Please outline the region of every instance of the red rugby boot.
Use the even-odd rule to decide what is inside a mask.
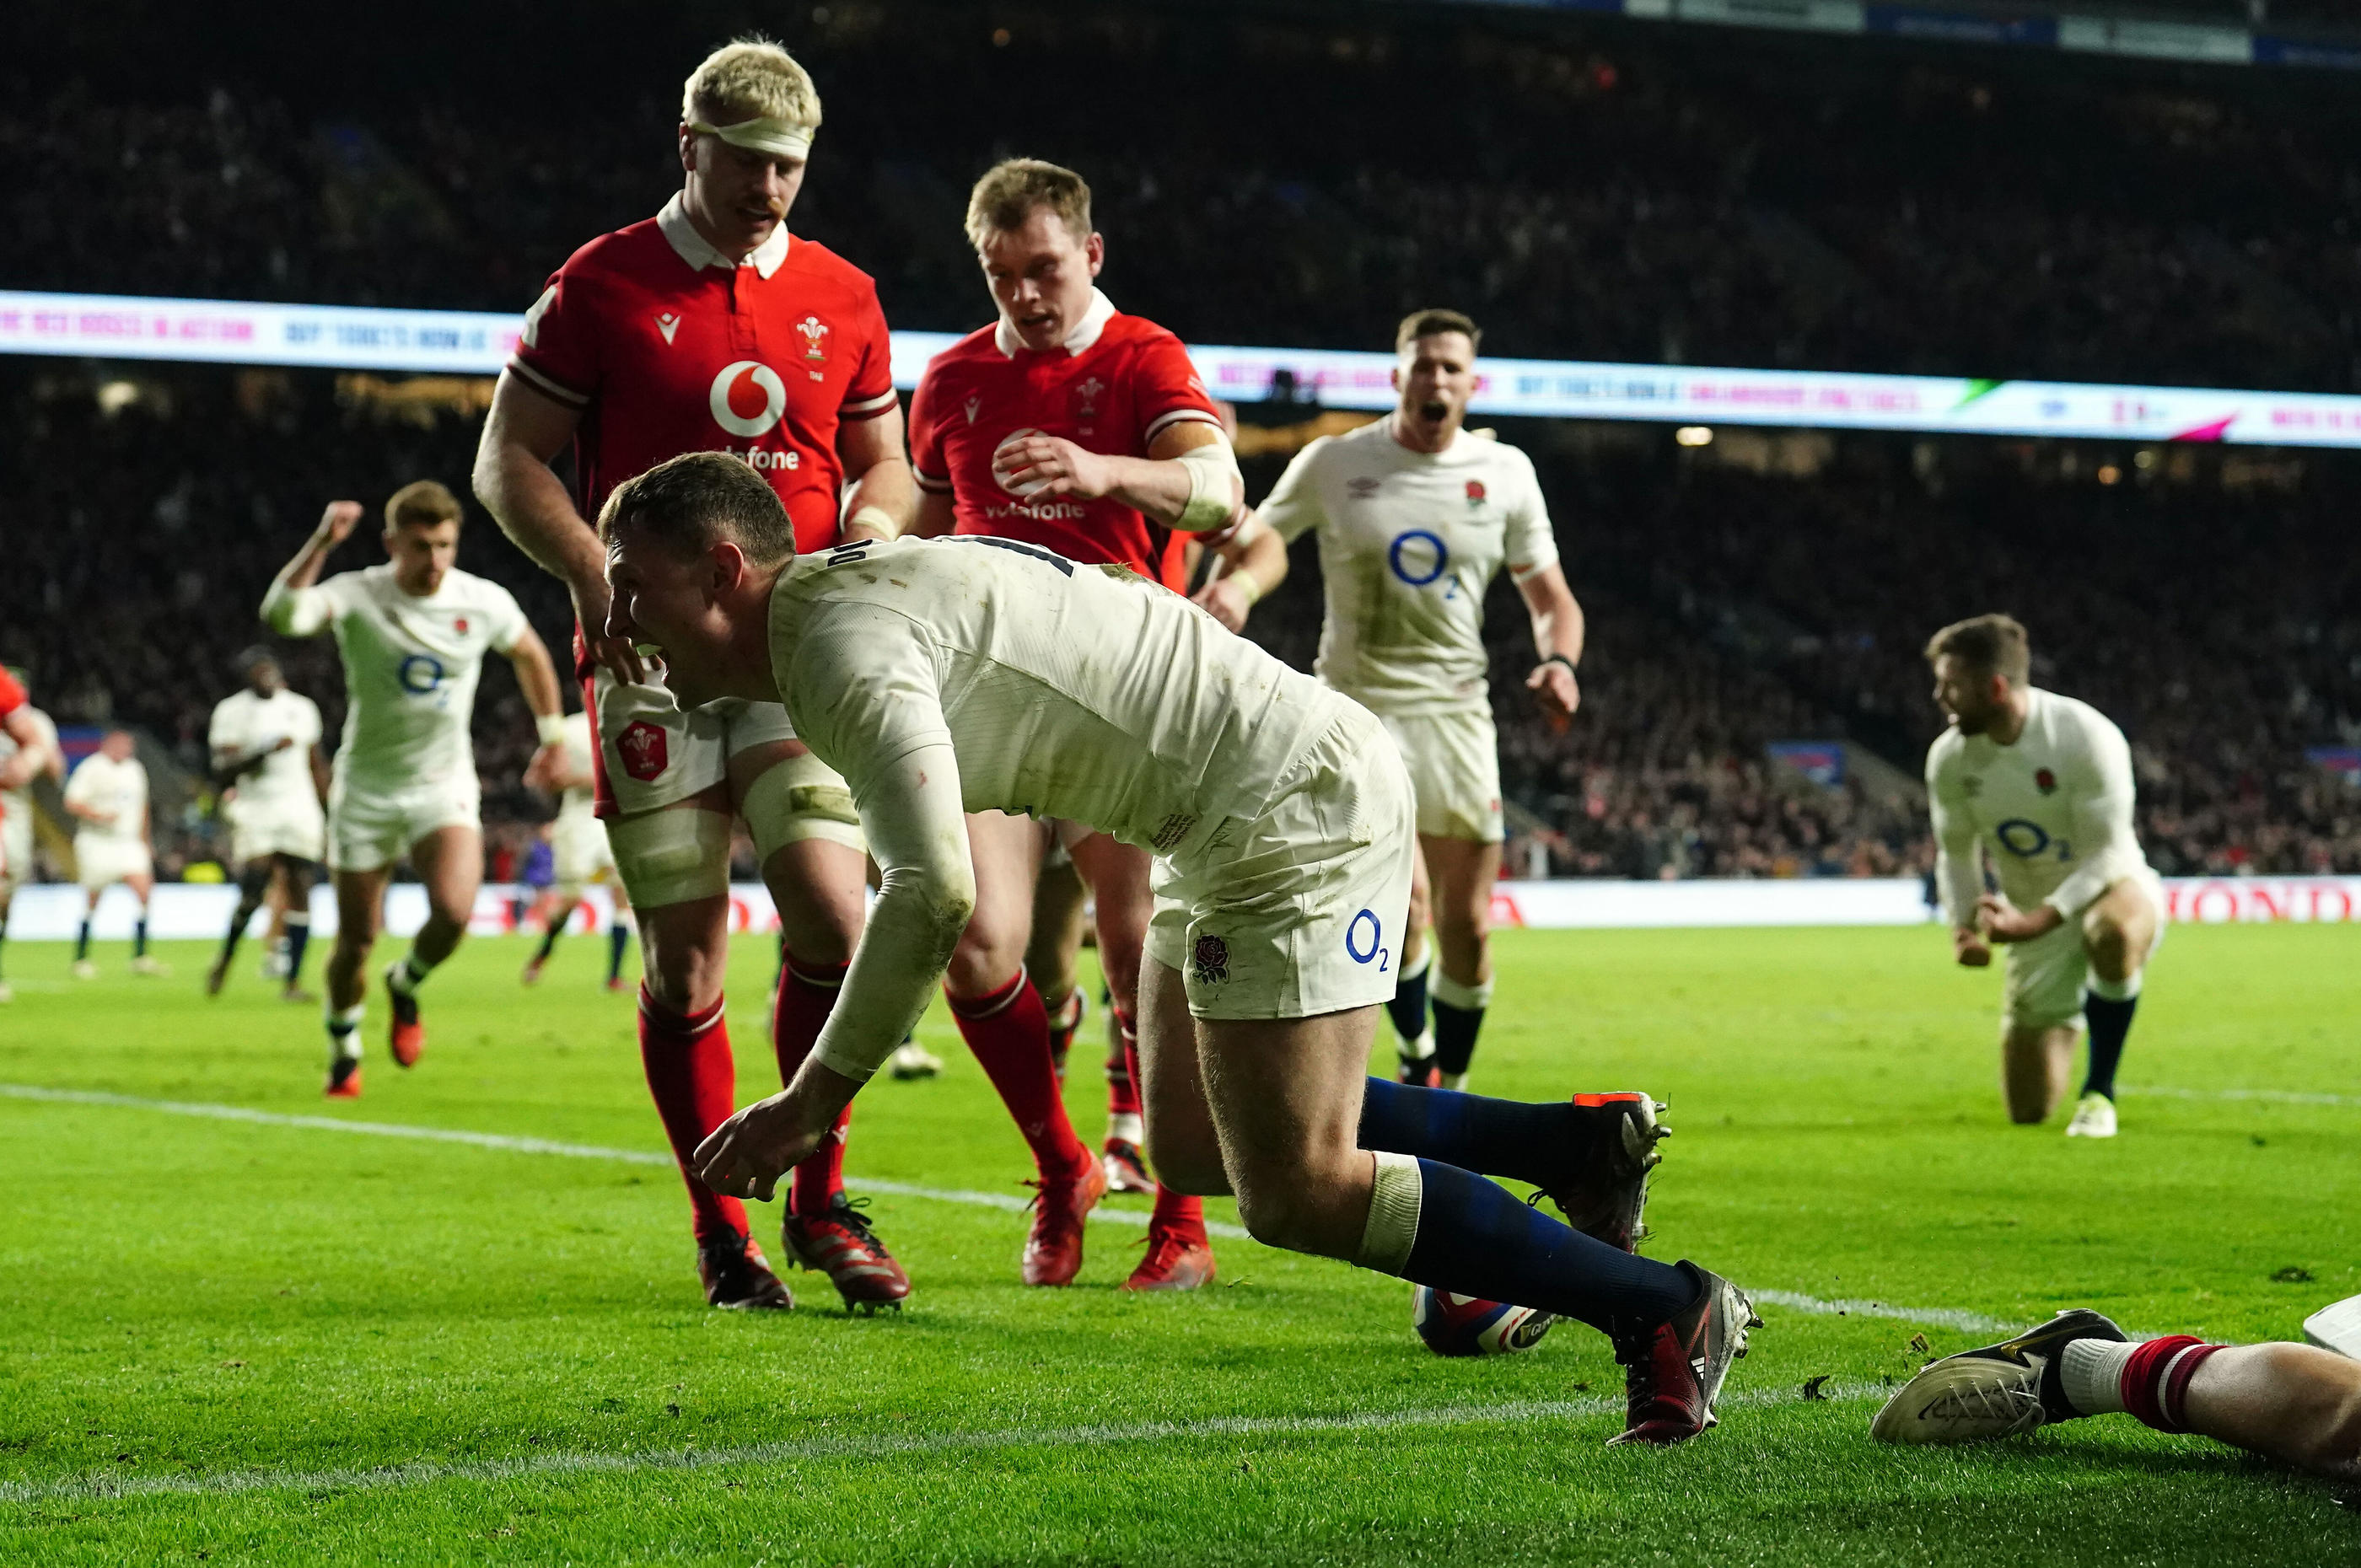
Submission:
[[[1613,1336],[1616,1357],[1627,1369],[1627,1428],[1609,1443],[1669,1444],[1691,1439],[1718,1423],[1714,1406],[1732,1361],[1748,1354],[1748,1331],[1762,1324],[1746,1296],[1730,1283],[1686,1261],[1676,1266],[1699,1280],[1702,1287],[1697,1301],[1665,1323]]]
[[[331,1060],[324,1093],[325,1097],[356,1100],[361,1096],[362,1089],[361,1061],[357,1058],[337,1058]]]
[[[854,1201],[837,1192],[826,1215],[807,1221],[790,1211],[782,1222],[782,1245],[802,1268],[824,1273],[839,1291],[848,1310],[873,1311],[883,1306],[898,1310],[911,1289],[906,1275],[875,1234]]]
[[[1642,1222],[1650,1171],[1663,1159],[1656,1145],[1672,1133],[1656,1119],[1663,1107],[1645,1092],[1575,1094],[1571,1102],[1577,1114],[1591,1126],[1583,1155],[1561,1178],[1541,1184],[1543,1190],[1561,1210],[1570,1226],[1622,1251],[1632,1252],[1647,1234]]]
[[[1216,1262],[1209,1241],[1201,1229],[1152,1225],[1146,1241],[1147,1253],[1122,1288],[1133,1291],[1186,1290],[1197,1288],[1213,1280]]]
[[[697,1268],[709,1306],[728,1310],[791,1310],[794,1304],[790,1291],[771,1269],[763,1253],[750,1236],[724,1224],[714,1235],[698,1243]]]
[[[393,986],[391,978],[396,966],[390,965],[384,973],[390,1002],[390,1025],[389,1048],[396,1064],[405,1069],[414,1066],[425,1049],[425,1036],[419,1005],[414,993],[405,993]]]
[[[1085,1157],[1071,1174],[1056,1177],[1047,1176],[1027,1183],[1038,1189],[1032,1202],[1036,1216],[1020,1261],[1023,1282],[1030,1286],[1064,1286],[1070,1284],[1079,1272],[1083,1255],[1082,1233],[1086,1217],[1105,1193],[1107,1182],[1100,1161]]]

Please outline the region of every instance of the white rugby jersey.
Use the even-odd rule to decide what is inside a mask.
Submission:
[[[35,810],[30,781],[21,789],[0,792],[0,821],[20,816],[29,822]],[[54,721],[45,712],[27,706],[23,709],[44,737],[54,756],[60,742]],[[0,764],[5,764],[20,748],[16,737],[0,729]]]
[[[851,543],[798,561],[780,577],[770,604],[770,645],[780,697],[810,751],[845,777],[882,872],[880,894],[844,989],[817,1047],[828,1065],[852,1077],[869,1077],[923,1007],[963,918],[944,924],[945,898],[974,890],[962,811],[998,810],[1072,820],[1165,856],[1211,841],[1225,818],[1256,819],[1305,779],[1304,756],[1352,705],[1221,626],[1188,600],[1117,565],[1078,565],[1037,546],[980,536]]]
[[[109,815],[110,821],[96,824],[76,815],[77,839],[103,839],[135,844],[145,840],[148,801],[148,776],[136,755],[119,762],[95,751],[75,767],[65,786],[64,798],[69,806],[83,806]]]
[[[1320,679],[1378,712],[1396,715],[1489,710],[1483,630],[1483,597],[1504,562],[1518,579],[1559,560],[1551,523],[1531,460],[1516,447],[1460,432],[1442,454],[1416,453],[1393,438],[1389,417],[1343,435],[1317,439],[1298,454],[1257,512],[1287,542],[1316,528],[1326,603],[1316,667]]]
[[[1949,729],[1930,746],[1925,771],[1938,854],[1938,883],[1947,919],[1959,926],[1971,925],[1983,883],[1976,855],[1980,842],[2008,902],[2025,911],[2047,902],[2071,920],[2115,882],[2147,869],[2134,829],[2135,783],[2129,748],[2119,728],[2094,708],[2076,699],[2029,687],[2030,707],[2025,729],[2012,746]]]
[[[434,594],[418,598],[401,590],[388,564],[338,575],[309,588],[276,590],[264,605],[265,620],[283,635],[308,636],[332,627],[345,665],[348,699],[341,742],[332,768],[336,787],[382,794],[475,780],[469,725],[484,653],[513,650],[528,628],[527,619],[507,588],[465,571],[451,569]]]
[[[564,752],[568,774],[588,779],[591,776],[594,762],[594,744],[588,712],[578,710],[565,716]],[[557,817],[560,822],[577,820],[595,823],[595,785],[587,783],[562,791]]]
[[[308,697],[284,687],[266,698],[246,688],[220,701],[212,712],[207,745],[218,760],[225,752],[231,760],[243,762],[263,753],[267,759],[258,767],[237,777],[233,803],[239,814],[257,816],[316,811],[317,795],[311,767],[311,750],[322,738],[323,727],[318,707]]]

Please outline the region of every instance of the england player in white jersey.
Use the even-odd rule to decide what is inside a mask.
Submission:
[[[148,914],[154,883],[149,817],[149,786],[147,772],[137,757],[135,739],[126,729],[107,731],[98,750],[72,770],[62,795],[66,810],[79,821],[73,846],[78,880],[86,895],[85,913],[79,931],[72,972],[79,979],[94,979],[98,970],[88,955],[94,913],[105,890],[118,883],[127,886],[138,901],[130,971],[152,977],[168,972],[166,967],[148,954]]]
[[[34,782],[44,775],[61,785],[66,776],[56,726],[47,714],[30,706],[20,671],[0,669],[0,947],[4,945],[16,888],[34,880],[35,806],[33,793]],[[13,1001],[13,989],[0,978],[0,1004]]]
[[[219,994],[247,925],[275,889],[282,905],[288,938],[282,997],[301,1001],[300,973],[310,930],[310,895],[324,852],[327,769],[321,753],[322,720],[316,703],[287,686],[280,666],[268,649],[258,646],[243,652],[235,663],[247,685],[214,706],[207,733],[212,775],[223,793],[222,815],[230,833],[230,859],[241,894],[218,955],[206,978],[206,994]]]
[[[563,746],[538,757],[523,781],[533,787],[555,792],[560,798],[557,817],[548,826],[555,878],[542,911],[544,937],[522,973],[522,983],[536,984],[568,920],[584,901],[585,888],[596,883],[606,886],[612,904],[605,986],[610,992],[624,990],[620,966],[634,927],[627,895],[620,883],[606,828],[595,814],[594,742],[588,711],[577,711],[566,716]]]
[[[1257,515],[1287,542],[1316,531],[1327,606],[1315,673],[1380,716],[1400,749],[1416,789],[1419,846],[1400,986],[1389,1006],[1400,1041],[1402,1081],[1457,1089],[1465,1079],[1493,987],[1488,917],[1503,835],[1496,734],[1489,699],[1482,605],[1490,582],[1505,564],[1529,609],[1539,662],[1524,683],[1561,726],[1580,701],[1575,671],[1583,652],[1584,618],[1560,567],[1551,521],[1531,461],[1517,448],[1466,432],[1463,422],[1475,387],[1479,328],[1458,312],[1425,309],[1404,319],[1397,332],[1396,409],[1385,419],[1342,436],[1319,438],[1297,455]],[[1437,954],[1427,946],[1430,918]]]
[[[1139,986],[1147,1137],[1160,1178],[1196,1194],[1235,1193],[1248,1230],[1268,1244],[1338,1258],[1444,1289],[1580,1319],[1611,1333],[1631,1377],[1628,1440],[1668,1442],[1697,1435],[1751,1321],[1743,1294],[1697,1266],[1645,1260],[1543,1214],[1477,1171],[1534,1182],[1571,1213],[1631,1212],[1644,1185],[1653,1117],[1620,1095],[1525,1106],[1365,1077],[1378,1006],[1391,994],[1415,841],[1411,781],[1385,729],[1369,712],[1229,633],[1189,601],[1119,565],[1079,565],[1040,547],[986,536],[854,543],[799,560],[785,510],[760,475],[717,453],[675,458],[619,488],[601,512],[613,606],[606,630],[659,647],[684,705],[730,697],[782,702],[809,747],[845,778],[881,873],[879,892],[833,1012],[785,1091],[734,1115],[697,1151],[700,1177],[716,1190],[768,1200],[781,1174],[809,1155],[926,1006],[972,914],[977,890],[965,813],[1000,811],[1075,822],[1151,852],[1156,895]]]
[[[390,1012],[390,1054],[406,1069],[425,1047],[415,989],[459,944],[483,874],[479,788],[469,729],[482,659],[488,650],[508,657],[536,720],[543,751],[562,743],[562,711],[555,670],[545,647],[507,589],[455,567],[462,510],[447,487],[420,479],[398,491],[386,504],[383,540],[390,564],[317,581],[325,557],[353,532],[363,512],[357,501],[332,501],[311,539],[274,580],[263,606],[264,620],[284,636],[335,634],[347,675],[347,713],[331,775],[327,852],[337,899],[339,927],[328,970],[329,1095],[357,1097],[366,989],[364,968],[381,920],[383,894],[397,862],[406,857],[426,889],[430,913],[407,955],[385,970]]]
[[[2012,1120],[2021,1124],[2043,1123],[2065,1095],[2076,1034],[2088,1021],[2089,1069],[2068,1135],[2114,1136],[2114,1080],[2141,988],[2142,970],[2162,935],[2162,888],[2146,861],[2134,830],[2135,782],[2128,744],[2116,726],[2087,704],[2030,686],[2026,630],[2006,615],[1985,615],[1945,627],[1927,644],[1937,698],[1952,721],[1927,753],[1926,774],[1938,859],[1936,880],[1960,964],[1988,966],[1993,941],[2008,945],[2003,1018],[2004,1092]],[[2001,891],[1985,892],[1985,863]]]

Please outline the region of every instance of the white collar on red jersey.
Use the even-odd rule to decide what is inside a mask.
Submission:
[[[1094,287],[1092,291],[1092,304],[1073,331],[1064,340],[1062,345],[1071,356],[1085,352],[1096,344],[1116,310],[1104,292]],[[1013,358],[1025,346],[1004,317],[996,324],[994,344],[1005,357]]]
[[[742,262],[716,249],[697,230],[686,214],[683,194],[675,192],[656,217],[661,230],[675,252],[693,269],[717,268],[733,270],[740,265],[752,265],[764,280],[772,277],[787,256],[791,241],[785,223],[775,225],[770,236]]]

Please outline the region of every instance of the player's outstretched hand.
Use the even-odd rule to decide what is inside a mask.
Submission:
[[[1563,663],[1553,659],[1536,667],[1526,682],[1528,689],[1534,692],[1547,713],[1559,718],[1569,718],[1578,709],[1580,692],[1574,672]]]
[[[1964,967],[1988,967],[1992,959],[1992,949],[1977,931],[1964,927],[1954,927],[1955,962]]]
[[[1192,600],[1230,631],[1243,631],[1253,600],[1232,574],[1208,582],[1192,597]]]
[[[523,771],[522,782],[528,787],[544,790],[553,794],[559,793],[560,787],[555,781],[565,763],[566,749],[561,744],[541,746],[535,752]]]
[[[2062,917],[2053,906],[2044,903],[2031,911],[2018,911],[2004,898],[1988,894],[1978,900],[1979,923],[1984,934],[1993,942],[2005,943],[2026,941],[2044,936],[2062,924]]]
[[[715,1192],[768,1202],[781,1176],[817,1150],[832,1127],[833,1114],[815,1127],[803,1126],[789,1091],[785,1091],[741,1110],[700,1144],[692,1159],[700,1179]]]
[[[340,543],[351,535],[362,517],[364,510],[360,501],[339,499],[327,504],[316,531],[318,536],[332,544]]]
[[[1005,439],[994,453],[992,466],[994,479],[1014,495],[1028,499],[1039,497],[1093,499],[1105,497],[1115,485],[1113,466],[1103,456],[1067,440],[1034,433],[1017,433]]]

